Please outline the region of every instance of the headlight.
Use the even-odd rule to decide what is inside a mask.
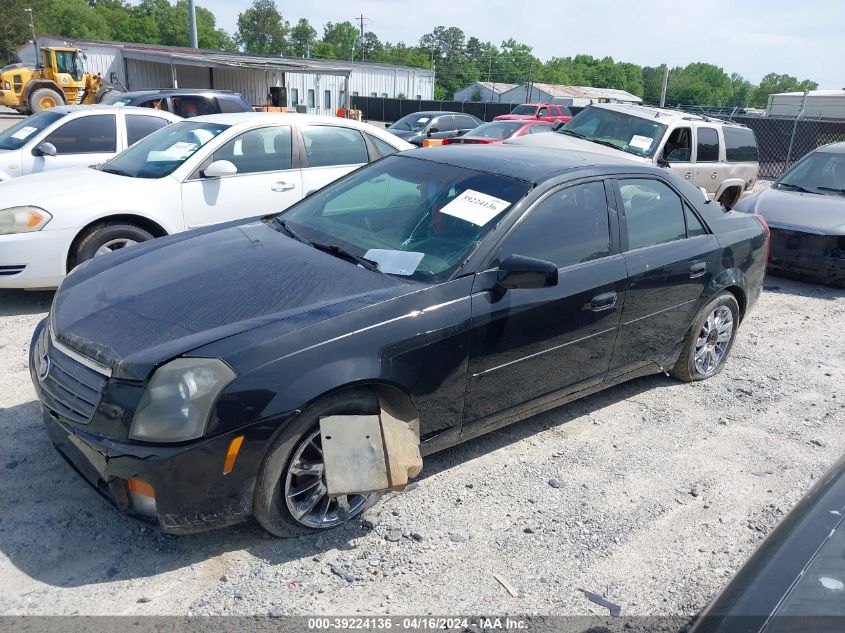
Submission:
[[[0,210],[0,235],[29,232],[41,230],[52,218],[50,214],[44,210],[33,206],[22,206]]]
[[[211,410],[222,389],[236,377],[235,372],[219,359],[184,358],[174,360],[156,370],[141,400],[130,429],[129,438],[154,442],[179,442],[198,438],[204,435]]]

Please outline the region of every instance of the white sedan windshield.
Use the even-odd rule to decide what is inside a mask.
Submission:
[[[148,136],[107,162],[101,167],[101,171],[137,178],[160,178],[172,173],[203,146],[230,126],[221,124],[196,122],[180,122],[162,129]]]

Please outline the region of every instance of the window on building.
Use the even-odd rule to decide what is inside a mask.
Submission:
[[[315,89],[308,89],[307,96],[307,108],[315,108],[316,104]]]
[[[657,180],[645,179],[625,179],[618,182],[624,206],[628,237],[628,246],[629,250],[680,240],[686,238],[686,230],[684,206],[679,196],[665,184]]]
[[[353,91],[352,94],[352,96],[356,97],[359,96],[359,92],[357,91]]]
[[[388,94],[386,93],[381,93],[381,97],[383,98],[387,98],[388,96]]]
[[[116,152],[116,120],[114,115],[91,115],[74,119],[63,125],[51,133],[44,141],[54,144],[58,155],[69,154],[98,153]]]
[[[347,105],[345,101],[345,98],[346,94],[344,90],[340,90],[339,93],[339,107],[347,107]]]
[[[290,90],[290,105],[292,106],[296,106],[299,102],[299,95],[298,90],[297,88],[293,88],[291,89]]]
[[[421,99],[422,101],[422,95],[418,94],[416,96],[416,100],[420,101]]]
[[[332,99],[331,90],[324,90],[324,107],[327,112],[331,112],[332,108]]]

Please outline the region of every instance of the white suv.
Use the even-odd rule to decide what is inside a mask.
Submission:
[[[35,173],[72,167],[82,167],[103,162],[153,132],[182,119],[178,116],[165,111],[142,108],[85,105],[87,106],[62,106],[48,109],[25,118],[11,127],[0,132],[0,181]]]
[[[730,208],[738,201],[743,192],[752,189],[759,172],[758,151],[754,132],[745,126],[717,119],[671,110],[642,106],[615,104],[594,104],[580,112],[567,124],[555,127],[552,134],[527,135],[510,140],[505,143],[589,151],[625,157],[636,161],[652,163],[669,168],[678,175],[705,191],[709,197]]]

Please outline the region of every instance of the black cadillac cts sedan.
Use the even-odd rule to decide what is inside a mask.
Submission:
[[[35,330],[29,358],[49,438],[79,473],[122,511],[157,524],[168,533],[194,532],[255,517],[271,533],[284,536],[334,526],[360,513],[384,489],[398,489],[419,472],[423,456],[633,377],[665,370],[685,382],[708,378],[722,370],[740,323],[759,296],[766,264],[768,231],[758,216],[726,211],[684,181],[663,170],[593,154],[516,147],[462,146],[409,151],[366,166],[313,194],[281,214],[166,237],[89,261],[67,278],[57,293],[49,316]]]

